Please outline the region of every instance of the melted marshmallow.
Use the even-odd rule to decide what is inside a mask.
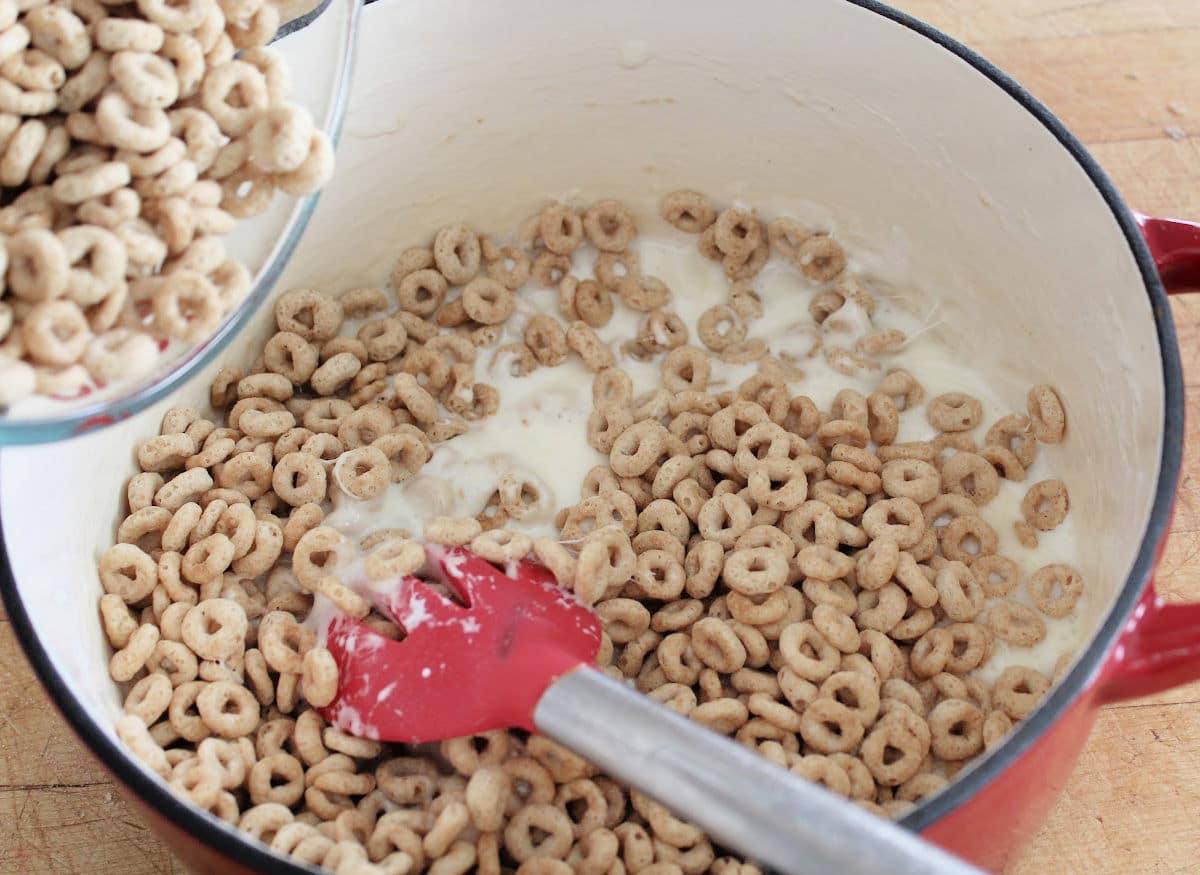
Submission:
[[[395,527],[418,534],[432,516],[472,516],[479,512],[504,476],[533,481],[543,494],[533,513],[508,525],[534,536],[555,536],[554,516],[559,509],[579,502],[581,483],[589,469],[607,460],[586,442],[586,424],[592,408],[591,374],[574,355],[557,368],[539,367],[526,376],[513,376],[508,363],[491,348],[480,350],[476,378],[497,387],[500,399],[497,414],[470,424],[467,433],[436,446],[431,459],[416,475],[367,503],[334,493],[334,509],[324,521],[355,541],[372,530]],[[907,369],[924,387],[926,400],[946,392],[966,392],[981,401],[984,415],[976,437],[991,423],[1015,409],[1000,399],[980,374],[967,367],[920,317],[879,296],[873,318],[850,301],[826,321],[839,329],[825,334],[825,343],[849,348],[865,333],[894,327],[910,338],[900,351],[882,359],[882,370],[851,378],[832,369],[820,355],[809,357],[818,332],[807,309],[817,287],[781,259],[772,259],[752,284],[763,304],[764,317],[749,322],[749,336],[767,340],[771,354],[796,362],[804,375],[788,383],[792,391],[807,395],[826,410],[839,390],[851,388],[868,395],[886,370]],[[696,323],[706,309],[726,302],[729,285],[720,266],[698,255],[692,243],[644,238],[635,244],[644,274],[660,277],[672,291],[670,307],[687,325],[690,344],[699,345]],[[1019,563],[1023,578],[1050,561],[1077,564],[1077,539],[1071,515],[1054,532],[1040,533],[1039,546],[1032,551],[1018,545],[1012,525],[1021,518],[1020,501],[1031,483],[1054,476],[1054,449],[1042,447],[1023,484],[1002,480],[998,496],[980,511],[997,532],[1000,552]],[[1081,642],[1084,631],[1074,616],[1059,620],[1047,618],[1048,636],[1034,648],[1013,648],[997,640],[993,656],[978,673],[989,682],[1009,664],[1020,663],[1050,674],[1058,658]],[[497,347],[519,340],[530,316],[558,312],[556,290],[525,288],[518,294],[518,306]],[[636,335],[645,315],[624,307],[617,297],[613,319],[596,333],[615,351]],[[658,388],[662,355],[644,363],[618,352],[618,364],[633,380],[635,394]],[[758,363],[730,364],[713,357],[710,391],[732,389],[757,372]],[[935,435],[921,407],[901,413],[898,441],[927,440]],[[591,252],[577,254],[577,275],[588,276]],[[1028,602],[1022,586],[1009,597]]]

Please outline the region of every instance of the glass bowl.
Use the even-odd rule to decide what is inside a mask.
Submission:
[[[173,391],[222,350],[266,298],[292,255],[314,211],[320,193],[297,198],[279,192],[266,212],[238,223],[234,230],[223,238],[229,255],[245,264],[253,276],[250,292],[224,319],[215,332],[200,344],[173,344],[164,351],[152,372],[109,387],[87,389],[75,398],[33,396],[0,411],[0,446],[49,442],[71,437],[123,420]],[[361,5],[360,0],[324,0],[309,11],[282,26],[272,46],[288,60],[292,76],[291,100],[306,107],[336,147],[346,112]]]

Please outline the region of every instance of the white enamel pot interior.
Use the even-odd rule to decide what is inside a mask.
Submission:
[[[1044,108],[963,48],[883,7],[843,0],[756,0],[735,5],[664,0],[656,3],[418,2],[383,0],[365,9],[356,79],[335,177],[278,289],[309,286],[335,291],[385,283],[395,255],[442,224],[467,218],[481,231],[506,234],[548,197],[623,197],[651,228],[658,195],[680,187],[699,188],[721,203],[738,197],[768,215],[787,213],[824,221],[869,267],[914,295],[920,308],[940,301],[943,335],[972,367],[981,369],[1013,410],[1023,410],[1026,387],[1051,377],[1068,403],[1071,429],[1057,462],[1071,488],[1096,639],[1063,685],[1008,746],[1028,745],[1091,676],[1148,572],[1177,468],[1180,391],[1177,354],[1161,288],[1128,213],[1095,165]],[[56,445],[0,452],[0,512],[8,568],[4,594],[23,642],[60,707],[98,755],[143,798],[204,842],[220,844],[246,865],[263,866],[268,858],[214,819],[176,803],[116,744],[111,728],[121,700],[105,669],[109,653],[98,624],[96,558],[112,542],[136,442],[154,433],[168,405],[207,406],[207,388],[218,361],[167,401],[99,433]],[[263,308],[227,358],[243,365],[274,327],[270,308]],[[925,804],[909,821],[923,828],[952,802]],[[986,787],[987,771],[975,770],[957,797]]]

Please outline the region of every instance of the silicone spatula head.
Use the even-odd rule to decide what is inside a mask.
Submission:
[[[445,585],[459,601],[454,600],[416,576],[406,576],[375,599],[376,607],[404,631],[403,640],[394,641],[348,615],[340,615],[328,626],[327,643],[340,671],[337,697],[321,712],[331,723],[352,734],[373,739],[411,743],[441,740],[509,727],[533,728],[533,711],[543,692],[556,678],[579,665],[594,660],[602,639],[599,619],[570,593],[563,590],[545,567],[526,560],[502,569],[463,549],[427,547],[428,578]]]

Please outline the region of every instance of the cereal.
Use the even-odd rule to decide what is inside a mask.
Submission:
[[[1019,483],[1025,479],[1025,469],[1016,455],[1012,451],[999,446],[990,445],[982,448],[978,454],[994,467],[1000,477]]]
[[[429,542],[449,546],[462,546],[469,543],[482,532],[482,526],[477,520],[469,519],[455,519],[444,517],[436,517],[426,522],[424,530],[425,537]]]
[[[551,204],[544,209],[539,217],[538,226],[541,241],[549,251],[559,255],[569,255],[583,242],[584,224],[577,212],[562,204]]]
[[[345,451],[333,466],[332,473],[334,480],[347,495],[360,500],[367,500],[381,494],[392,480],[392,464],[388,457],[379,449],[373,446],[364,446]]]
[[[1050,685],[1050,680],[1037,671],[1021,666],[1014,666],[1004,670],[994,685],[994,701],[997,707],[1014,720],[1024,719],[1036,706]]]
[[[716,220],[717,214],[709,199],[702,194],[694,191],[680,190],[667,195],[661,201],[660,210],[663,218],[681,231],[698,234],[704,231]]]
[[[433,251],[434,262],[441,273],[449,282],[459,285],[467,283],[478,273],[481,260],[481,250],[478,238],[470,228],[463,224],[458,224],[445,227],[438,232],[434,240]]]
[[[871,538],[894,541],[902,550],[917,546],[925,532],[925,519],[919,506],[912,499],[902,497],[880,500],[862,512],[862,526]]]
[[[461,299],[465,310],[470,318],[485,325],[492,325],[506,321],[512,313],[515,305],[509,290],[497,281],[484,277],[479,277],[470,281],[463,290]]]
[[[1039,442],[1049,444],[1057,444],[1063,440],[1066,428],[1066,418],[1061,399],[1053,387],[1046,385],[1032,387],[1028,394],[1027,407],[1032,426],[1033,434]]]
[[[1049,532],[1070,512],[1063,483],[1042,479],[1029,489],[1018,520],[1002,519],[1008,493],[1035,468],[1036,427],[1055,421],[1054,401],[1037,389],[1038,413],[997,418],[982,438],[983,401],[959,392],[931,398],[913,374],[880,363],[904,352],[908,335],[872,321],[885,306],[848,270],[841,244],[792,220],[759,218],[750,208],[719,208],[692,191],[664,197],[661,211],[732,278],[725,301],[675,309],[666,283],[641,271],[635,214],[617,201],[546,205],[508,246],[460,222],[398,256],[388,291],[293,289],[275,300],[275,332],[249,367],[223,369],[211,388],[216,417],[179,407],[141,448],[117,545],[100,557],[102,626],[114,650],[112,676],[130,681],[125,708],[148,731],[122,736],[173,777],[176,789],[303,861],[363,871],[607,871],[618,862],[636,872],[733,871],[699,832],[547,739],[501,731],[443,742],[440,758],[343,734],[318,714],[336,695],[339,667],[309,618],[343,611],[396,640],[404,631],[373,610],[367,595],[426,568],[426,543],[465,547],[498,567],[528,557],[595,610],[604,628],[596,666],[678,712],[875,811],[891,814],[939,789],[966,761],[995,745],[1036,703],[1050,682],[1031,669],[1010,670],[988,685],[975,672],[1045,639],[1085,594],[1079,572],[1058,562],[1035,571],[996,534],[1000,523]],[[435,478],[460,435],[503,407],[510,382],[557,368],[572,376],[587,407],[577,439],[601,455],[582,479],[574,505],[531,472],[496,468],[469,499]],[[29,308],[94,296],[101,282],[75,273],[101,256],[109,239],[90,230],[67,238],[24,237],[23,269],[54,281],[44,299],[28,281],[14,298]],[[776,349],[759,332],[774,310],[749,279],[774,254],[812,291],[794,349]],[[248,130],[251,142],[212,150],[219,176],[234,179],[254,154],[281,167],[297,159],[303,122],[282,111]],[[219,208],[221,196],[202,188],[181,207],[155,205],[183,271],[214,262],[194,211]],[[193,148],[182,116],[172,141],[126,156],[136,199]],[[862,382],[840,388],[826,409],[795,388],[824,357]],[[443,488],[427,511],[362,527],[351,521],[391,513],[393,499]],[[133,202],[116,192],[87,200],[98,229]],[[150,303],[165,285],[154,280],[132,294]],[[267,78],[268,63],[251,52],[243,62]],[[154,34],[117,31],[105,39],[151,40]],[[537,301],[524,293],[529,282],[553,289]],[[285,141],[276,152],[266,133],[275,122]],[[105,163],[77,158],[72,175]],[[637,320],[632,338],[610,333]]]
[[[942,529],[940,539],[943,555],[953,561],[972,562],[979,558],[994,554],[999,543],[995,532],[989,524],[978,516],[965,515],[957,518]]]
[[[972,621],[983,608],[986,596],[971,569],[961,562],[950,561],[937,572],[935,583],[939,596],[939,604],[947,617],[958,622]]]
[[[109,664],[109,672],[113,680],[120,682],[129,681],[142,669],[152,654],[161,634],[158,627],[148,623],[140,626],[131,634],[125,646],[113,654]]]
[[[997,495],[999,489],[998,476],[995,469],[986,459],[972,452],[958,452],[944,463],[941,470],[942,488],[953,494],[966,496],[978,505],[986,504]]]
[[[625,304],[633,309],[644,312],[650,312],[666,306],[670,299],[670,291],[663,281],[655,277],[638,274],[624,276],[617,284],[616,290]]]
[[[322,647],[314,647],[305,654],[302,667],[301,680],[304,697],[313,707],[322,707],[332,702],[336,694],[338,679],[337,665],[329,651]]]
[[[1082,595],[1084,587],[1081,577],[1075,569],[1063,564],[1051,564],[1043,567],[1034,572],[1028,583],[1028,589],[1036,607],[1044,614],[1051,617],[1061,618],[1069,615]]]
[[[34,48],[8,58],[0,96],[16,123],[0,166],[0,179],[18,192],[14,203],[59,211],[54,228],[22,229],[11,242],[5,280],[18,298],[49,303],[66,293],[68,300],[14,314],[25,343],[17,352],[26,360],[69,370],[79,385],[105,385],[147,371],[158,354],[153,344],[160,336],[192,342],[205,338],[250,286],[246,268],[225,258],[219,236],[232,230],[235,216],[264,208],[275,185],[305,194],[324,181],[332,164],[328,144],[303,111],[287,103],[281,64],[256,47],[271,38],[280,18],[274,7],[259,7],[246,24],[202,3],[174,9],[158,1],[131,10],[110,11],[101,7],[38,7],[18,11],[10,35],[31,40]],[[63,389],[48,377],[39,382],[8,380],[13,402],[35,391],[50,393]],[[56,107],[67,116],[63,125],[20,117],[40,115]],[[91,340],[80,319],[97,335],[122,323],[120,333]],[[250,193],[235,193],[230,180],[251,182]],[[255,149],[242,140],[221,143],[250,129]],[[245,49],[245,60],[232,60],[234,47]],[[188,32],[206,27],[203,43]],[[86,371],[70,371],[77,362],[86,364]],[[260,173],[278,173],[272,183]],[[71,305],[87,309],[77,317]]]
[[[157,583],[157,568],[154,560],[133,543],[120,543],[107,550],[101,559],[99,566],[101,584],[107,593],[118,596],[127,604],[136,604],[147,597]]]
[[[987,606],[983,621],[998,638],[1016,646],[1029,647],[1041,641],[1046,636],[1046,624],[1035,611],[1026,605],[1012,601],[999,601]]]
[[[1069,509],[1069,499],[1066,485],[1060,480],[1045,480],[1034,484],[1027,492],[1021,504],[1022,514],[1027,524],[1040,531],[1050,531],[1058,527],[1066,517]]]
[[[585,212],[583,218],[583,228],[590,243],[602,252],[610,252],[619,253],[625,251],[636,235],[637,229],[633,216],[625,206],[616,200],[607,199],[593,203]],[[551,251],[556,251],[548,244]],[[546,235],[543,229],[543,240]]]
[[[989,429],[985,438],[985,445],[998,447],[1008,450],[1014,454],[1020,464],[1025,467],[1032,465],[1036,454],[1037,440],[1034,436],[1032,423],[1029,417],[1012,413],[996,421]]]
[[[971,569],[987,597],[1004,597],[1015,589],[1019,581],[1020,572],[1016,563],[1007,557],[993,555],[979,557],[972,562]]]

